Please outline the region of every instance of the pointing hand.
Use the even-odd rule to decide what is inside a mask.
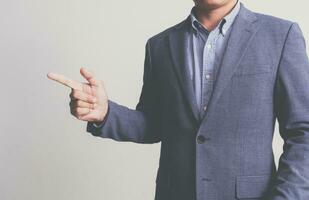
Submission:
[[[71,88],[70,98],[71,98],[70,104],[70,108],[71,114],[80,120],[98,123],[102,121],[106,115],[108,108],[108,99],[107,94],[102,81],[98,81],[91,72],[85,69],[86,68],[81,68],[80,71],[81,75],[87,80],[87,83],[81,83],[74,80],[68,78],[63,75],[54,73],[47,73],[48,78],[64,85]]]

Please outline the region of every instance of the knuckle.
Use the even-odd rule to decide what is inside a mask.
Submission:
[[[72,92],[70,94],[71,99],[75,99],[77,96],[77,92],[74,90],[72,90]]]
[[[80,107],[76,107],[76,112],[79,114],[81,112],[81,108]]]
[[[74,107],[73,110],[76,115],[80,114],[79,113],[79,108],[78,107]]]
[[[72,94],[74,98],[77,98],[79,95],[77,91],[74,91],[73,94]]]
[[[78,90],[74,90],[73,95],[76,97],[80,97],[81,96],[81,92]]]

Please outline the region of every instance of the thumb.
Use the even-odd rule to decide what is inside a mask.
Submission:
[[[89,85],[95,86],[99,86],[100,84],[100,82],[96,80],[93,74],[93,73],[86,69],[82,67],[80,70],[81,75],[91,84]]]

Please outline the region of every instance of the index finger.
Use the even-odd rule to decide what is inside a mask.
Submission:
[[[73,89],[82,91],[83,89],[82,84],[78,82],[68,78],[65,76],[60,74],[52,73],[48,73],[47,76],[48,78],[64,85]]]

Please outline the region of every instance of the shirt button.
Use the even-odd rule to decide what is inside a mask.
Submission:
[[[206,139],[205,138],[203,135],[199,135],[197,138],[197,142],[200,144],[204,143]]]
[[[206,105],[205,107],[204,105],[203,110],[206,111],[207,107]]]
[[[210,79],[210,75],[208,74],[206,74],[205,77],[206,79]]]
[[[226,30],[224,29],[222,29],[222,34],[225,35],[226,34]]]

